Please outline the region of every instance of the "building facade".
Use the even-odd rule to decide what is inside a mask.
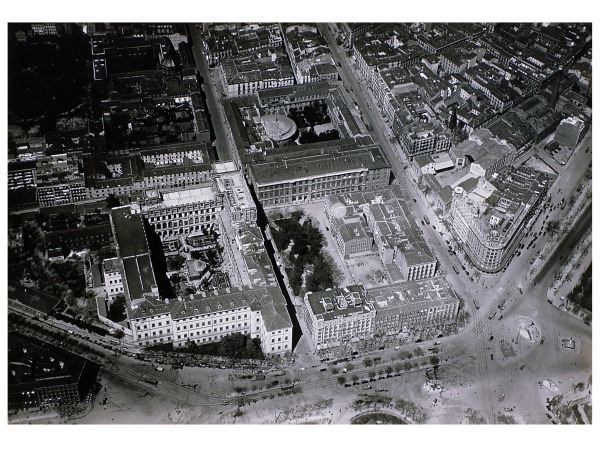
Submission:
[[[374,328],[375,310],[368,301],[364,287],[360,284],[341,288],[336,288],[314,293],[308,291],[304,297],[304,318],[309,336],[317,349],[332,347],[359,340],[372,338]]]
[[[353,150],[324,152],[320,154],[294,158],[288,158],[281,161],[260,162],[250,166],[250,177],[259,201],[265,206],[306,203],[320,200],[329,195],[381,188],[389,185],[391,169],[380,148],[376,147],[366,147]]]
[[[235,333],[242,333],[261,340],[262,351],[267,354],[283,354],[292,350],[292,324],[285,305],[285,300],[278,288],[264,288],[264,289],[215,292],[183,296],[177,299],[160,302],[148,300],[131,308],[129,312],[130,324],[135,342],[141,347],[155,345],[161,343],[171,343],[176,347],[186,346],[193,341],[200,345],[221,340],[225,336]]]
[[[548,177],[541,172],[525,167],[511,167],[503,169],[489,184],[480,182],[480,186],[468,195],[459,185],[454,189],[452,204],[449,215],[450,229],[475,267],[485,273],[495,273],[505,267],[510,256],[516,248],[527,229],[530,220],[536,213],[549,187]]]

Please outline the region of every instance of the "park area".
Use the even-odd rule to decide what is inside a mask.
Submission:
[[[283,217],[299,222],[293,217],[300,217],[299,211],[303,218],[309,218],[312,226],[317,229],[322,237],[321,246],[321,252],[325,255],[324,259],[336,267],[331,272],[335,275],[331,279],[339,286],[345,286],[353,284],[363,284],[366,288],[378,286],[385,282],[384,277],[385,270],[376,251],[371,255],[364,255],[349,259],[344,259],[340,253],[338,246],[331,233],[329,224],[325,216],[323,202],[319,202],[280,208],[267,208],[267,214],[271,223],[277,224]],[[332,287],[324,283],[315,287],[313,283],[308,290],[315,292],[314,288],[319,287],[323,288]],[[293,289],[292,277],[298,278],[298,273],[291,273],[287,271]],[[314,269],[315,275],[319,270],[319,266]],[[326,281],[325,275],[320,274],[322,279]],[[286,250],[280,248],[276,241],[279,251]],[[287,240],[283,244],[290,244]],[[274,231],[274,236],[278,233]]]

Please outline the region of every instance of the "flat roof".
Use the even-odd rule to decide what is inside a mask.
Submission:
[[[214,188],[211,186],[206,186],[193,189],[181,190],[165,193],[163,195],[163,200],[160,206],[170,207],[192,203],[214,201],[217,197]]]
[[[120,256],[124,258],[141,254],[147,254],[149,250],[141,214],[132,211],[129,205],[111,209],[111,213],[114,232],[118,247]]]
[[[299,179],[310,179],[333,173],[351,173],[365,169],[371,170],[391,168],[378,146],[373,146],[345,151],[326,151],[318,155],[302,156],[294,158],[284,158],[282,162],[274,161],[254,163],[251,168],[256,185],[266,185]]]

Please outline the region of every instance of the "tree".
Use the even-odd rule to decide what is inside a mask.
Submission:
[[[344,385],[346,382],[347,381],[345,376],[341,375],[337,377],[337,381],[339,385]]]
[[[401,360],[405,360],[409,359],[413,357],[413,354],[409,351],[408,351],[405,350],[400,352],[399,357]]]
[[[513,416],[501,414],[497,416],[497,422],[500,424],[515,424],[516,422]]]
[[[417,346],[414,350],[414,355],[418,357],[423,356],[424,352],[422,348],[418,347]]]
[[[167,270],[171,272],[178,271],[182,266],[185,263],[186,259],[181,255],[172,255],[174,256],[170,256],[166,259],[167,269]]]
[[[114,333],[113,332],[115,338],[117,338],[120,342],[125,335],[124,331],[120,328],[117,328]]]
[[[559,221],[557,220],[551,220],[546,224],[546,228],[547,232],[551,235],[555,235],[559,229],[560,225]]]
[[[363,361],[364,366],[367,368],[372,367],[373,365],[373,360],[370,358],[365,358]]]
[[[449,119],[448,126],[450,130],[454,130],[456,128],[457,124],[457,115],[455,107],[454,109],[453,107],[451,115]]]
[[[351,378],[353,382],[353,383],[357,383],[360,377],[356,374],[353,374]]]
[[[368,373],[368,375],[370,379],[374,379],[376,375],[376,371],[374,370],[370,370]]]
[[[381,362],[382,358],[380,357],[375,357],[374,359],[373,357],[373,362],[375,366]]]
[[[107,314],[108,319],[112,320],[114,322],[120,322],[126,319],[127,316],[126,311],[126,298],[122,295],[117,295],[113,302],[109,306]]]
[[[392,374],[394,370],[391,366],[387,366],[385,370],[386,374],[388,377]]]
[[[431,356],[430,359],[431,364],[434,366],[438,366],[440,361],[438,357],[436,356]]]
[[[339,368],[335,367],[334,366],[331,370],[332,374],[336,375],[337,374],[339,373]]]
[[[106,200],[107,202],[107,207],[110,209],[121,206],[121,204],[120,200],[116,197],[114,193],[110,193]]]
[[[349,372],[353,370],[354,370],[355,366],[350,363],[347,363],[345,366],[346,370]]]

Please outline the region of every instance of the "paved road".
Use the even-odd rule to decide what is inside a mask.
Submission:
[[[188,32],[193,44],[191,48],[196,64],[197,69],[204,80],[202,88],[206,95],[207,105],[210,113],[210,117],[216,137],[214,144],[216,148],[218,157],[220,161],[232,160],[232,156],[235,149],[232,149],[227,122],[225,119],[222,105],[220,99],[220,95],[215,86],[211,77],[208,63],[203,51],[202,44],[201,33],[195,24],[186,24]]]

